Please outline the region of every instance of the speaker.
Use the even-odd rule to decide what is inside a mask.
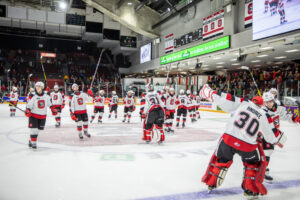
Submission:
[[[0,5],[0,17],[6,17],[6,6],[4,5]]]
[[[243,55],[240,55],[237,59],[238,62],[244,62],[246,60],[247,54]]]
[[[202,63],[197,63],[195,67],[195,69],[200,69],[202,65]]]

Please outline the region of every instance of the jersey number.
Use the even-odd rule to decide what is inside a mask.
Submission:
[[[246,133],[252,136],[256,135],[257,132],[259,128],[259,124],[258,120],[254,118],[249,122],[248,123],[250,116],[249,114],[245,112],[242,112],[238,115],[240,115],[240,119],[239,120],[234,122],[234,125],[239,128],[242,129],[244,129],[247,125],[246,132]]]
[[[41,109],[45,108],[45,101],[43,100],[39,100],[37,103],[39,109]]]
[[[78,105],[82,105],[83,103],[83,99],[82,98],[78,98],[77,101]]]
[[[112,101],[115,105],[116,104],[118,103],[118,99],[117,98],[113,98]]]
[[[158,105],[159,103],[159,101],[157,97],[153,97],[148,100],[151,102],[151,105]]]

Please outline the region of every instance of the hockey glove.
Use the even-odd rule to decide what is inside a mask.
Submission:
[[[61,109],[64,109],[65,105],[66,104],[62,104]]]
[[[57,115],[58,112],[56,108],[55,107],[51,107],[52,115],[55,115],[53,116]]]
[[[136,109],[135,105],[134,107],[133,105],[133,111],[137,110]]]
[[[142,114],[141,118],[144,119],[145,119],[145,114]]]
[[[295,115],[294,114],[292,118],[293,122],[298,123],[300,123],[300,117],[299,117]]]
[[[165,112],[166,116],[170,116],[170,111],[168,110]]]
[[[89,90],[87,92],[89,96],[92,96],[93,93],[91,89],[87,89]]]
[[[26,109],[25,114],[26,117],[31,117],[31,113],[30,109]]]
[[[77,121],[77,119],[75,115],[76,114],[71,114],[71,116],[72,120]]]
[[[205,84],[201,90],[200,93],[200,97],[201,99],[205,99],[208,100],[213,101],[212,95],[217,93],[215,92],[217,91],[212,90],[209,86],[208,84]]]

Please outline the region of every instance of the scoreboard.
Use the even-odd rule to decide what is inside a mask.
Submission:
[[[120,39],[120,46],[123,47],[127,47],[136,48],[137,46],[137,39],[136,37],[126,36],[121,36]]]
[[[199,29],[194,31],[195,32],[190,32],[180,37],[175,39],[174,42],[174,47],[177,48],[193,42],[198,40],[202,39],[202,28]]]

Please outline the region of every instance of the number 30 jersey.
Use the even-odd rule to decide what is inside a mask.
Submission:
[[[152,91],[147,93],[146,92],[145,98],[144,113],[146,114],[150,112],[155,108],[160,107],[162,110],[164,106],[164,104],[161,99],[161,97],[156,91]]]
[[[86,107],[86,101],[90,99],[90,97],[85,93],[81,92],[78,92],[74,93],[74,94],[72,98],[70,108],[71,106],[71,112],[75,114],[83,114],[87,112]]]
[[[278,142],[279,136],[278,138],[275,136],[280,134],[280,131],[275,127],[271,116],[267,113],[261,108],[254,104],[253,102],[236,97],[230,95],[226,93],[221,93],[217,94],[213,94],[213,100],[220,108],[226,112],[232,112],[233,114],[229,120],[226,127],[225,134],[233,137],[223,137],[225,143],[238,149],[245,151],[250,151],[255,150],[257,143],[257,136],[260,131],[262,133],[266,141],[273,144]]]
[[[26,108],[31,110],[32,115],[31,116],[35,118],[41,119],[45,119],[47,114],[47,107],[51,107],[52,105],[49,95],[46,93],[41,94],[43,95],[36,94],[32,94],[30,97],[30,101],[27,102]]]

